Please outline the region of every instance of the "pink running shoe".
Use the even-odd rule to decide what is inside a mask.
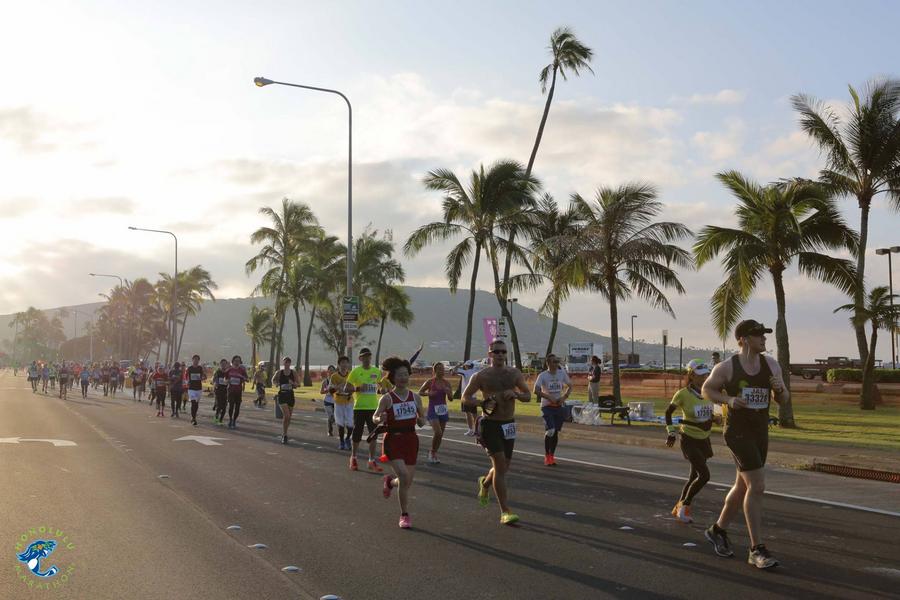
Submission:
[[[386,474],[383,478],[383,495],[385,499],[389,499],[391,494],[392,488],[392,476]]]
[[[402,515],[399,520],[398,524],[400,528],[407,529],[411,528],[411,519],[409,515]]]

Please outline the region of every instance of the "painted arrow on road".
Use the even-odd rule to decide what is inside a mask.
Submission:
[[[53,439],[23,438],[14,437],[16,438],[0,438],[0,443],[6,443],[17,444],[21,442],[45,442],[50,443],[54,446],[57,447],[78,446],[75,442],[69,440]]]
[[[193,435],[189,436],[185,436],[172,441],[195,441],[203,445],[210,446],[221,446],[222,444],[214,440],[225,440],[228,438],[217,438],[209,436],[200,436]]]

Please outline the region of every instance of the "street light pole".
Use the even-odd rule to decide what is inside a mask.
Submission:
[[[637,315],[632,315],[631,318],[631,354],[629,358],[629,365],[634,358],[634,350],[635,352],[634,343],[634,319],[637,318]]]
[[[513,305],[519,300],[516,298],[509,298],[507,300],[509,307],[508,306],[509,314],[509,320],[512,321],[513,317]],[[521,360],[517,353],[513,358],[515,363],[517,365],[521,363]],[[519,349],[514,347],[514,351]],[[509,327],[509,325],[506,326]]]
[[[347,96],[338,90],[299,84],[276,81],[261,77],[256,77],[253,82],[258,88],[273,84],[334,94],[340,96],[346,103],[348,110],[348,165],[347,218],[347,258],[346,281],[346,296],[352,296],[353,288],[352,280],[353,270],[352,254],[353,250],[352,221],[352,106]],[[352,360],[351,347],[348,333],[347,340],[347,354]]]
[[[167,350],[167,360],[166,362],[170,364],[176,360],[175,353],[175,342],[177,335],[177,287],[178,265],[178,240],[176,235],[172,231],[149,229],[129,226],[128,229],[134,231],[140,231],[167,234],[173,237],[175,244],[174,266],[175,268],[172,282],[173,292],[171,317],[172,321],[172,325],[170,335],[169,347]]]
[[[891,310],[891,326],[890,330],[891,344],[891,356],[892,368],[896,369],[897,358],[895,338],[896,324],[896,315],[894,314],[893,295],[892,272],[892,262],[891,257],[892,253],[900,253],[900,246],[886,248],[880,248],[875,251],[877,255],[887,255],[889,272],[889,299]]]

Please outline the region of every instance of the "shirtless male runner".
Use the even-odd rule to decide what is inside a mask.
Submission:
[[[516,424],[514,418],[516,400],[529,403],[531,394],[524,376],[518,369],[506,366],[507,350],[505,342],[501,340],[494,340],[488,349],[491,366],[473,375],[462,395],[462,402],[469,407],[481,406],[484,414],[477,424],[479,440],[489,456],[492,466],[486,475],[478,478],[478,499],[481,506],[487,506],[489,499],[489,490],[492,485],[501,510],[500,524],[512,524],[519,521],[519,517],[511,512],[507,503],[508,495],[505,477],[512,458],[516,434]],[[475,396],[480,391],[484,400],[479,403]]]
[[[718,520],[705,531],[705,538],[713,544],[716,555],[727,557],[733,556],[726,530],[729,523],[742,506],[751,544],[747,563],[760,569],[768,569],[779,564],[762,543],[761,534],[766,461],[768,446],[769,404],[772,397],[778,404],[790,398],[784,384],[781,370],[776,360],[762,354],[766,349],[766,334],[773,331],[755,320],[744,320],[736,326],[735,335],[740,347],[739,353],[714,367],[702,388],[702,395],[706,400],[728,406],[725,418],[724,439],[733,456],[737,471],[735,483],[727,495]]]

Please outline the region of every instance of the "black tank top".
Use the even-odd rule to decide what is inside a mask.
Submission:
[[[280,397],[292,397],[294,393],[292,383],[293,385],[293,377],[292,379],[293,370],[286,373],[283,369],[279,370],[277,379],[279,386],[278,393]],[[286,388],[283,386],[289,386]]]
[[[725,389],[729,396],[742,397],[749,406],[746,408],[728,409],[725,424],[725,431],[732,429],[736,432],[743,431],[768,432],[768,425],[769,407],[771,396],[770,378],[772,377],[772,371],[765,356],[760,355],[760,371],[753,375],[747,374],[742,366],[738,355],[731,357],[732,369],[732,377],[725,385]]]

